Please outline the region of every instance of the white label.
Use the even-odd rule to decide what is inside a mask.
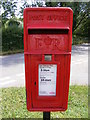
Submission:
[[[57,69],[57,65],[53,64],[39,64],[39,96],[56,96],[56,81]]]

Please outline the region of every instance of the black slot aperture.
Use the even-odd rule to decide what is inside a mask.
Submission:
[[[70,30],[66,29],[28,29],[28,34],[68,34],[68,31]]]

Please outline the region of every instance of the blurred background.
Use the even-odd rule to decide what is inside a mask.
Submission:
[[[0,54],[3,54],[23,52],[24,47],[23,46],[23,12],[24,8],[29,7],[68,7],[72,8],[73,12],[73,33],[72,44],[74,45],[78,44],[87,43],[89,38],[88,39],[89,35],[90,28],[89,26],[90,22],[89,17],[89,10],[90,2],[45,2],[45,0],[27,0],[2,0],[1,3],[1,14],[0,12],[2,19],[2,38],[2,52]]]

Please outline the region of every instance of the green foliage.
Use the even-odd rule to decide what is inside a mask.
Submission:
[[[78,35],[73,35],[72,44],[75,45],[79,44],[88,43],[88,37],[83,36],[76,34]]]
[[[18,3],[13,0],[2,0],[1,3],[3,10],[4,8],[4,13],[2,14],[2,18],[5,19],[15,17],[15,12],[17,8],[16,4]]]
[[[80,2],[72,2],[74,3],[68,2],[70,3],[66,3],[66,7],[71,7],[73,11],[73,32],[77,31],[77,29],[83,29],[80,27],[86,27],[83,25],[88,23],[87,22],[89,19],[89,6],[90,4],[89,3],[85,3],[84,1],[84,3]],[[80,32],[79,34],[81,34]],[[83,32],[84,34],[84,31]]]
[[[20,20],[14,19],[11,19],[7,20],[8,21],[4,24],[5,26],[5,28],[14,26],[22,28],[22,22]]]
[[[37,2],[36,3],[38,7],[43,7],[43,2],[41,1],[42,2],[39,1]]]
[[[3,28],[2,31],[2,51],[10,51],[11,50],[12,51],[20,49],[23,49],[23,32],[22,28],[20,28],[16,26],[10,26],[12,27]]]
[[[48,7],[59,7],[60,6],[60,2],[47,2],[44,4]]]
[[[2,99],[0,103],[1,108],[2,112],[2,118],[41,118],[43,117],[43,113],[41,112],[31,112],[27,111],[26,104],[26,93],[25,88],[6,88],[4,89],[3,87],[2,92]],[[88,87],[86,86],[70,86],[69,94],[69,98],[68,107],[67,111],[63,112],[51,112],[51,117],[52,119],[59,118],[88,118]]]
[[[23,17],[23,12],[26,7],[29,7],[28,3],[26,2],[28,1],[23,0],[23,2],[22,0],[23,4],[20,8],[20,9],[19,13],[21,18]]]
[[[81,3],[80,6],[80,10],[79,14],[77,18],[77,24],[74,28],[74,34],[85,37],[89,37],[90,26],[89,13],[89,9],[90,3]]]

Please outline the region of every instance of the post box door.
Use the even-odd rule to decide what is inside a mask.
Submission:
[[[32,93],[33,107],[37,108],[40,107],[38,108],[42,107],[40,108],[45,107],[45,108],[52,107],[58,107],[62,106],[62,104],[63,100],[62,102],[63,96],[62,98],[63,94],[62,92],[63,88],[63,82],[62,78],[63,80],[62,76],[63,78],[62,74],[64,74],[60,71],[63,71],[64,66],[62,65],[64,64],[62,60],[63,59],[63,55],[61,58],[61,60],[57,61],[42,61],[42,55],[32,55],[31,58],[31,63],[32,67],[31,65],[32,73]],[[50,79],[54,79],[52,78],[53,77],[55,77],[56,83],[54,87],[54,90],[56,87],[56,93],[53,95],[48,94],[44,95],[45,94],[39,95],[39,91],[40,83],[39,85],[40,79],[40,73],[39,75],[40,69],[40,65],[41,65],[45,68],[46,68],[45,66],[51,70],[52,73],[54,68],[55,69],[57,69],[54,72],[54,76],[53,74],[52,77],[50,77],[49,78]],[[43,72],[41,74],[42,77],[46,77],[46,79],[48,79],[48,76],[47,78],[44,73],[44,76],[42,76]],[[47,86],[47,90],[49,88],[48,84]],[[50,75],[51,75],[50,72],[48,72]],[[51,66],[51,68],[48,67]],[[46,81],[45,85],[47,83]],[[46,86],[44,85],[43,85],[44,87]],[[45,91],[49,92],[46,90],[45,90]],[[50,81],[49,84],[50,86]]]

